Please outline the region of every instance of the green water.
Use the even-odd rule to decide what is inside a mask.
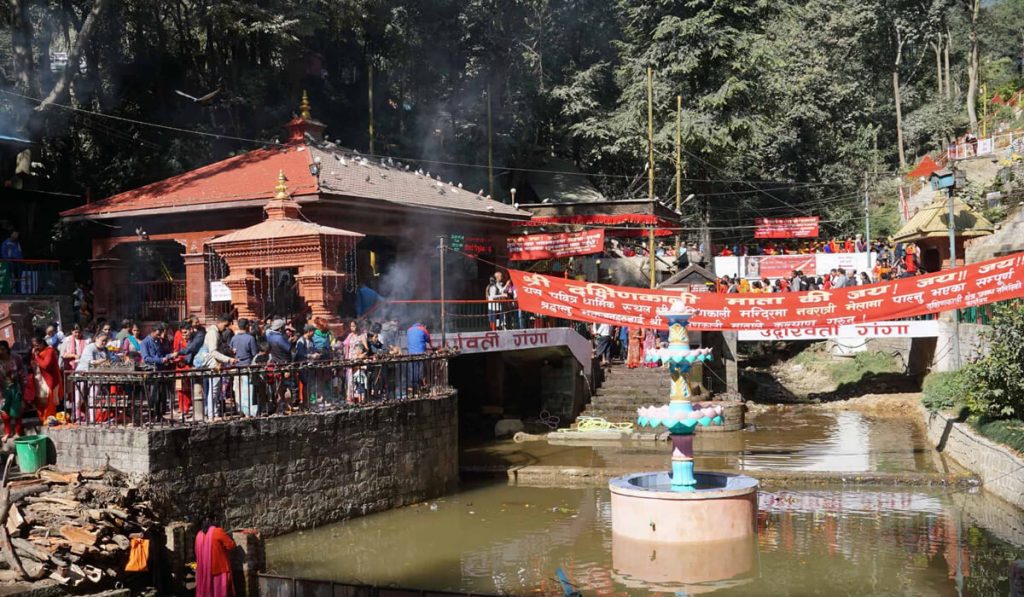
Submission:
[[[748,419],[748,430],[738,432],[697,434],[694,443],[697,470],[769,470],[863,472],[936,472],[955,465],[945,461],[930,447],[920,426],[908,419],[891,417],[873,418],[858,413],[798,407],[770,411]],[[500,441],[464,448],[462,466],[521,466],[535,464],[566,466],[626,468],[639,471],[658,470],[667,466],[667,442],[580,442],[567,439],[558,443]]]
[[[269,571],[280,575],[376,585],[515,595],[563,595],[553,578],[560,567],[586,595],[675,595],[710,593],[726,595],[1006,595],[1009,561],[1024,558],[1024,513],[976,490],[841,486],[761,491],[757,542],[669,547],[632,544],[611,535],[609,492],[603,487],[579,489],[526,487],[490,482],[464,485],[457,495],[269,540],[267,550]],[[697,436],[698,469],[941,472],[949,465],[929,448],[919,428],[907,419],[873,419],[853,413],[795,409],[758,415],[751,431]],[[667,467],[667,447],[658,443],[574,445],[504,441],[464,449],[463,466],[556,465],[656,470]]]
[[[611,532],[609,495],[606,489],[554,489],[495,485],[468,488],[451,497],[272,539],[267,548],[269,569],[275,574],[356,583],[511,594],[562,594],[552,579],[560,566],[587,595],[646,595],[660,591],[733,595],[889,594],[908,595],[956,595],[992,595],[1006,595],[1008,562],[1024,556],[1024,550],[979,525],[975,518],[986,518],[987,508],[1000,507],[984,495],[916,490],[822,490],[762,492],[758,542],[744,555],[741,546],[693,546],[678,552],[618,545]],[[722,568],[722,557],[737,564],[726,568],[733,578],[707,579]]]

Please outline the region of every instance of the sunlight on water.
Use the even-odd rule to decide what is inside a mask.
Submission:
[[[609,494],[606,489],[548,489],[495,485],[468,488],[451,497],[270,540],[267,559],[271,572],[292,576],[386,585],[492,593],[562,595],[553,578],[561,566],[586,594],[642,595],[657,591],[749,595],[818,593],[956,595],[958,570],[962,570],[965,595],[1005,594],[1007,563],[1024,552],[972,522],[989,506],[987,496],[924,490],[824,490],[761,492],[758,545],[714,544],[669,547],[631,544],[611,535]]]

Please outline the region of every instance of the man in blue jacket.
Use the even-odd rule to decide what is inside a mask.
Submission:
[[[425,325],[420,322],[415,322],[407,331],[407,349],[409,355],[422,355],[432,348],[430,335]],[[408,392],[413,393],[418,392],[422,383],[424,362],[420,361],[409,362],[408,375]]]
[[[140,344],[140,355],[144,364],[152,367],[157,370],[163,369],[170,361],[176,357],[177,353],[166,353],[163,338],[166,327],[158,322],[152,329],[150,333]],[[168,403],[168,398],[171,387],[163,380],[153,382],[149,396],[150,418],[162,418]]]

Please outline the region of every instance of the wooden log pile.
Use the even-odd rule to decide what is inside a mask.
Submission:
[[[0,570],[0,581],[33,581],[48,577],[66,586],[86,588],[122,578],[128,560],[132,538],[142,538],[146,531],[159,524],[150,503],[141,499],[135,489],[126,485],[117,474],[105,471],[59,472],[48,467],[32,475],[26,475],[0,486],[0,560],[8,565],[6,570]]]

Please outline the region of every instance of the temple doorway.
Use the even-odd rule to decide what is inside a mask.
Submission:
[[[256,311],[260,318],[279,317],[290,319],[307,309],[305,302],[299,293],[297,280],[298,268],[294,267],[281,267],[256,270],[251,294],[257,299],[256,303],[262,307]]]
[[[123,277],[114,290],[120,312],[114,315],[118,318],[131,318],[141,321],[160,321],[177,322],[183,320],[186,314],[186,297],[185,268],[182,254],[184,247],[175,241],[163,240],[119,244],[111,253],[124,264]]]

